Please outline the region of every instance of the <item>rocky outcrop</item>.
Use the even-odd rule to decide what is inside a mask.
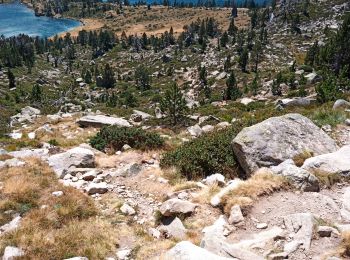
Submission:
[[[79,167],[84,168],[90,168],[95,166],[95,158],[94,154],[91,150],[79,147],[76,147],[65,152],[53,155],[48,158],[48,164],[52,167],[56,174],[59,178],[63,178],[67,173],[70,168],[75,168]]]
[[[232,146],[235,154],[241,166],[247,175],[251,175],[255,171],[261,167],[268,167],[278,165],[284,161],[295,157],[306,152],[316,155],[333,152],[338,148],[335,142],[324,132],[320,129],[309,119],[299,114],[289,114],[279,117],[273,117],[253,126],[245,128],[236,136],[232,142]]]
[[[313,157],[306,160],[303,165],[302,168],[312,173],[338,174],[344,176],[349,176],[350,172],[350,145],[348,145],[343,147],[337,151],[332,153],[329,153]]]
[[[100,127],[114,125],[121,127],[131,127],[131,124],[126,120],[122,118],[115,117],[102,115],[90,115],[82,117],[81,118],[77,120],[77,124],[78,124],[82,127]]]
[[[293,160],[289,159],[277,166],[273,166],[270,168],[273,173],[276,174],[283,176],[290,180],[293,185],[298,189],[305,191],[318,192],[320,188],[318,179],[312,174],[307,171],[296,166]]]

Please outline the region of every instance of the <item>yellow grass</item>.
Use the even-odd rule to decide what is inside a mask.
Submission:
[[[237,188],[231,191],[231,192],[224,196],[223,200],[224,208],[225,213],[229,213],[232,207],[237,204],[241,206],[244,209],[246,209],[253,205],[253,202],[261,196],[268,195],[274,192],[288,187],[289,185],[288,181],[284,178],[280,176],[274,174],[268,171],[263,169],[255,173],[251,178],[246,181],[241,183]]]
[[[66,187],[59,183],[57,178],[48,165],[36,159],[28,159],[25,167],[4,168],[0,170],[0,182],[3,182],[3,187],[0,191],[0,225],[10,220],[3,212],[11,210],[22,215],[22,222],[18,230],[6,234],[0,238],[0,256],[7,245],[20,246],[26,253],[25,259],[63,259],[75,256],[85,256],[91,259],[103,259],[116,250],[117,234],[108,222],[98,219],[98,212],[92,199],[81,192],[71,187]],[[59,197],[52,196],[52,191],[63,191],[63,195]]]
[[[350,232],[344,232],[342,235],[342,241],[340,247],[340,251],[342,255],[342,256],[346,257],[350,257]]]

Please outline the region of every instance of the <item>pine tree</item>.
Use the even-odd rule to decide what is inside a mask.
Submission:
[[[225,31],[222,36],[220,40],[220,43],[222,47],[226,47],[226,44],[227,46],[229,40],[227,32]]]
[[[42,87],[40,85],[36,84],[32,87],[31,96],[31,101],[34,102],[41,102],[42,100]]]
[[[225,96],[226,100],[235,100],[242,96],[242,94],[237,85],[236,79],[233,71],[232,70],[229,77],[226,81],[226,94]]]
[[[239,65],[242,71],[242,72],[246,72],[247,70],[246,68],[248,63],[249,55],[247,47],[245,47],[239,57]]]
[[[146,67],[142,65],[141,65],[135,69],[135,78],[136,84],[138,89],[142,90],[142,91],[150,89],[150,83],[151,79],[150,78],[149,73]]]
[[[260,41],[258,40],[256,40],[256,41],[253,48],[251,57],[253,62],[254,62],[254,67],[253,71],[256,72],[258,72],[258,65],[260,62],[261,57],[262,53],[262,46]]]
[[[109,64],[106,64],[102,75],[102,79],[101,86],[107,89],[113,88],[115,86],[116,80],[115,80],[113,71]]]
[[[185,115],[188,109],[186,105],[186,101],[177,84],[173,83],[168,90],[166,90],[164,97],[161,101],[160,106],[161,111],[169,116],[171,121],[172,125],[176,125]]]
[[[16,87],[16,82],[15,77],[13,73],[9,68],[8,70],[8,74],[7,72],[9,83],[9,88],[11,89]]]

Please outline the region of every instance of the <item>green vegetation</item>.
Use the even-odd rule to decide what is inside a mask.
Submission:
[[[112,126],[102,128],[90,141],[90,144],[95,148],[99,150],[104,151],[106,147],[112,149],[116,151],[120,150],[126,143],[130,146],[135,149],[146,150],[150,150],[160,148],[164,146],[164,141],[159,134],[153,132],[149,132],[144,130],[140,128],[132,128]]]

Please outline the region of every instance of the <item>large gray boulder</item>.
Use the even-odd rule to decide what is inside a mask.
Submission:
[[[48,158],[48,164],[52,167],[56,174],[59,178],[63,178],[67,172],[71,168],[90,168],[95,166],[95,158],[94,154],[91,150],[79,147],[76,147],[65,152],[53,155]]]
[[[307,171],[296,166],[293,160],[289,159],[277,166],[273,166],[270,168],[273,173],[279,175],[283,176],[290,180],[293,185],[298,189],[309,192],[318,192],[320,188],[318,179],[312,174]]]
[[[84,116],[77,120],[77,124],[78,124],[83,127],[100,127],[114,125],[121,127],[131,127],[131,124],[126,120],[122,118],[115,117],[102,115],[87,115],[89,116]]]
[[[335,141],[319,128],[309,119],[299,114],[288,114],[278,117],[273,117],[255,125],[243,129],[232,141],[232,146],[235,154],[241,166],[247,175],[251,175],[253,172],[262,167],[268,167],[278,165],[287,159],[291,159],[306,152],[316,155],[333,152],[338,148]]]
[[[231,257],[227,258],[228,257],[222,257],[214,254],[202,248],[195,245],[188,241],[183,241],[177,244],[165,254],[164,259],[167,260],[197,260],[201,259],[210,260],[227,260],[232,259]]]
[[[303,165],[302,168],[312,173],[338,174],[345,176],[349,176],[350,172],[350,145],[348,145],[343,147],[337,151],[332,153],[329,153],[313,157],[306,160]]]
[[[179,215],[183,215],[190,214],[194,211],[197,206],[197,205],[188,201],[186,201],[174,198],[175,199],[170,199],[164,202],[159,209],[162,215],[167,217]]]

